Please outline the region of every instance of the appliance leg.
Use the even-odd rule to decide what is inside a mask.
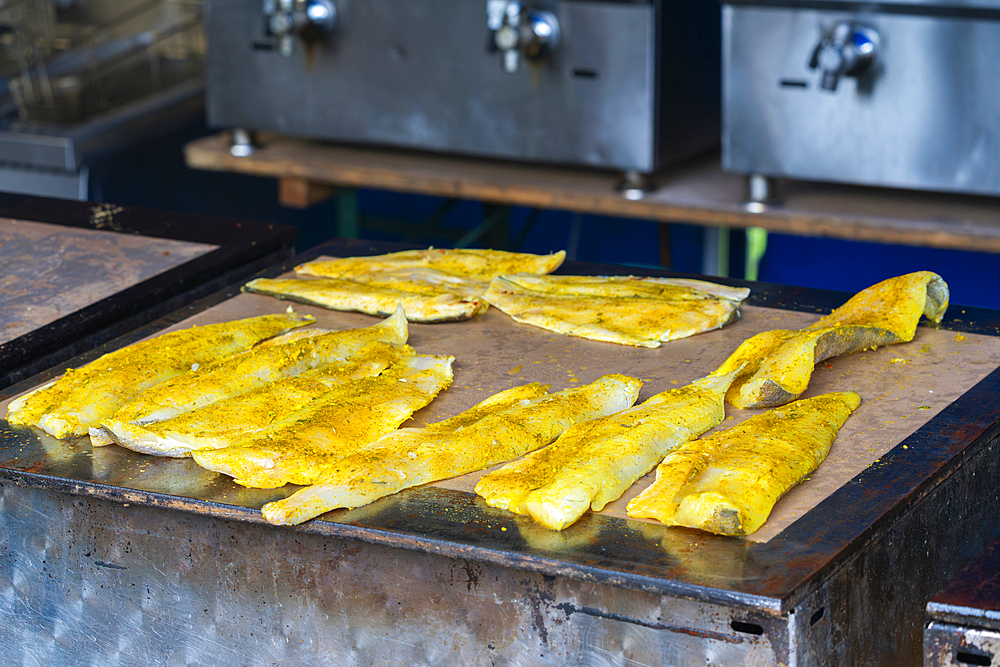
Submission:
[[[728,277],[729,269],[729,259],[730,229],[726,227],[704,227],[702,251],[702,266],[701,273],[706,276],[723,277]]]
[[[231,155],[238,157],[246,157],[253,154],[258,145],[256,139],[255,132],[243,128],[233,128],[231,135],[232,139],[232,144],[230,148]]]
[[[768,177],[758,174],[751,174],[747,176],[747,198],[746,207],[749,212],[756,213],[763,212],[767,206],[773,206],[779,204],[779,199],[777,189],[777,179]]]
[[[616,188],[625,198],[633,201],[642,199],[648,193],[654,190],[655,186],[650,179],[649,175],[635,170],[628,170],[624,172],[622,180],[617,184]]]

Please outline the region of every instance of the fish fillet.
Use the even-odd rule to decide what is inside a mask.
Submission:
[[[762,526],[779,498],[813,471],[825,459],[840,428],[861,402],[856,392],[838,392],[800,400],[752,417],[737,426],[679,447],[667,455],[657,469],[655,482],[628,504],[629,516],[655,519],[667,525],[692,527],[718,534],[734,536],[749,535]]]
[[[666,391],[652,397],[639,406],[597,420],[574,425],[550,445],[483,477],[476,486],[476,491],[489,505],[521,514],[527,514],[550,530],[561,530],[576,522],[589,508],[598,511],[608,503],[620,497],[638,478],[652,470],[669,451],[718,425],[724,419],[724,395],[733,378],[732,376],[702,378],[686,386]]]
[[[367,273],[352,276],[348,279],[376,287],[387,287],[430,296],[449,294],[467,299],[480,298],[489,286],[489,281],[478,280],[448,273],[437,269],[426,267],[413,267],[407,268]]]
[[[316,260],[297,266],[295,272],[305,275],[335,278],[352,278],[364,274],[410,268],[431,268],[455,275],[487,282],[500,275],[511,273],[524,273],[543,274],[552,272],[561,265],[566,253],[562,251],[549,255],[540,255],[493,250],[471,249],[430,249],[411,250],[374,256],[341,258],[321,257]]]
[[[332,509],[362,506],[406,488],[469,473],[515,458],[549,443],[572,424],[608,415],[629,407],[637,397],[642,381],[623,375],[607,375],[590,384],[548,395],[539,383],[524,385],[498,393],[457,416],[422,428],[408,428],[389,433],[369,446],[340,460],[330,467],[314,485],[298,491],[288,498],[264,505],[264,517],[273,524],[291,525],[300,523]]]
[[[745,367],[727,393],[727,401],[739,408],[766,408],[784,404],[802,394],[807,387],[815,364],[825,359],[879,346],[911,341],[922,314],[934,323],[940,321],[948,306],[949,294],[947,284],[936,274],[925,271],[904,275],[881,282],[858,293],[842,306],[807,328],[798,331],[780,330],[767,331],[747,339],[714,373],[720,375],[727,374],[740,367]]]
[[[382,342],[399,346],[405,345],[408,335],[407,320],[400,309],[394,315],[372,326],[292,339],[283,344],[263,346],[202,366],[195,370],[165,382],[145,393],[112,415],[114,424],[136,423],[143,424],[164,420],[264,386],[272,382],[294,376],[316,367],[346,360],[370,342]]]
[[[151,455],[187,457],[195,450],[224,448],[250,437],[300,409],[338,385],[363,378],[376,376],[392,365],[416,353],[408,346],[398,346],[381,342],[371,342],[348,360],[336,361],[289,378],[278,380],[234,397],[220,400],[204,407],[183,413],[164,420],[144,424],[122,421],[113,417],[102,422],[115,442],[129,449]]]
[[[244,486],[259,488],[274,488],[289,483],[305,485],[315,483],[329,465],[395,429],[451,383],[453,357],[418,356],[405,359],[374,378],[367,378],[333,387],[321,397],[257,434],[224,449],[192,451],[193,458],[202,467],[228,475]]]
[[[259,341],[312,322],[314,318],[289,312],[284,314],[261,316],[223,323],[196,327],[164,334],[111,352],[78,369],[70,369],[58,380],[12,402],[8,411],[8,422],[17,425],[38,425],[51,435],[61,438],[83,435],[103,418],[109,416],[149,388],[190,370],[192,366],[202,364],[246,350]]]
[[[517,321],[564,334],[608,342],[654,348],[666,342],[721,327],[737,318],[739,305],[750,292],[744,288],[733,288],[694,280],[647,277],[597,277],[506,275],[494,279],[485,295],[487,301]]]
[[[424,289],[420,291],[410,291],[414,283],[370,283],[338,278],[316,278],[308,279],[290,278],[268,279],[254,279],[243,286],[243,291],[277,297],[340,311],[360,312],[371,315],[384,315],[394,311],[399,304],[404,309],[407,319],[414,322],[435,322],[465,320],[487,309],[488,305],[482,297],[452,293],[445,289]]]

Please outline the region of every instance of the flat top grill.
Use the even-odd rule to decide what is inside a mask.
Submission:
[[[829,459],[810,480],[781,500],[770,523],[750,539],[732,539],[625,518],[622,510],[627,497],[600,513],[588,513],[574,526],[556,534],[530,521],[487,506],[469,492],[478,474],[409,490],[355,510],[338,510],[294,529],[558,575],[727,604],[747,605],[783,613],[804,594],[805,584],[852,550],[962,461],[997,429],[1000,407],[993,398],[1000,387],[1000,312],[953,307],[940,330],[921,327],[914,342],[839,358],[817,367],[807,395],[852,388],[862,393],[863,405],[844,427]],[[607,372],[629,373],[646,380],[640,400],[713,371],[744,338],[761,330],[803,326],[847,299],[848,294],[753,284],[743,320],[723,329],[648,350],[569,338],[514,323],[495,310],[471,322],[411,326],[410,343],[420,352],[456,355],[454,385],[415,417],[416,425],[449,416],[502,389],[535,380],[551,383],[553,390],[589,381]],[[193,461],[148,457],[116,447],[92,448],[86,440],[57,441],[37,431],[4,426],[0,436],[0,479],[52,490],[187,511],[234,520],[262,523],[261,505],[289,494],[290,489],[250,490],[198,467]],[[206,299],[186,325],[280,311],[288,305],[272,298],[228,292]],[[316,314],[320,325],[343,329],[373,324],[371,317],[295,306],[297,310]],[[384,252],[386,248],[340,240],[312,254],[346,255]],[[561,273],[648,273],[627,268],[569,263]],[[5,400],[45,379],[41,375],[4,393]],[[157,331],[147,326],[115,344],[126,344]],[[749,415],[728,406],[726,427]],[[185,313],[159,324],[179,324]],[[291,263],[268,272],[273,275],[289,270]]]

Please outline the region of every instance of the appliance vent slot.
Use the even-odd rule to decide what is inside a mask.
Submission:
[[[763,635],[764,631],[763,627],[758,624],[736,620],[731,621],[731,626],[734,631],[758,636]]]
[[[987,667],[992,664],[992,658],[991,656],[978,653],[974,653],[967,651],[960,650],[956,652],[955,658],[956,662],[965,665],[985,666]]]

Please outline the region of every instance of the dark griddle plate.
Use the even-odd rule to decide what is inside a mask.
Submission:
[[[81,229],[99,229],[110,232],[216,245],[215,249],[138,283],[0,345],[0,387],[5,387],[80,354],[252,274],[291,256],[297,229],[285,225],[97,204],[0,193],[0,217],[26,221],[46,223]],[[114,212],[113,216],[100,215],[101,210]]]

